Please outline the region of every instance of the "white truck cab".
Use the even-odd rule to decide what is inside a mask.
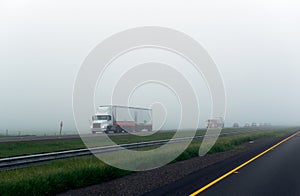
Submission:
[[[108,127],[112,125],[112,119],[111,115],[107,114],[103,114],[99,113],[92,116],[92,128],[91,126],[92,132],[93,134],[97,132],[104,132],[106,131]]]

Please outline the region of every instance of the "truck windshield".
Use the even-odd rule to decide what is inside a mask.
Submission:
[[[111,120],[111,116],[109,115],[96,115],[98,116],[93,116],[93,120]]]

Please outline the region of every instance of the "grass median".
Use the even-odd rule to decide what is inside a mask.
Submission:
[[[33,166],[26,168],[0,172],[0,195],[51,195],[70,189],[82,187],[107,181],[130,174],[132,172],[119,169],[106,165],[93,156],[89,156],[85,157],[80,157],[54,161],[46,163],[42,165]],[[295,128],[288,128],[284,129],[279,129],[253,133],[244,133],[244,134],[219,137],[218,141],[209,152],[210,154],[225,151],[238,149],[243,147],[241,144],[261,138],[272,137],[281,137],[298,129]],[[197,156],[202,141],[193,141],[185,151],[177,158],[173,162],[184,160]],[[133,162],[135,160],[129,160]]]
[[[77,149],[87,148],[81,139],[57,139],[59,140],[29,141],[24,141],[2,142],[0,144],[0,158],[24,155],[52,152]],[[151,141],[161,139],[170,139],[175,134],[172,132],[161,132],[149,136],[143,137],[134,136],[130,135],[111,135],[110,138],[118,144],[132,143],[137,142]],[[101,139],[101,134],[98,134],[93,137],[86,138],[86,139],[90,145],[88,146],[90,147],[94,146],[98,146],[99,142]],[[106,144],[101,143],[102,146]]]
[[[87,148],[81,139],[59,139],[61,140],[37,141],[22,141],[4,142],[0,142],[0,158],[10,157],[14,156],[27,155],[41,153],[53,152],[67,150]],[[167,132],[159,132],[152,135],[142,137],[130,135],[111,135],[110,137],[115,143],[120,144],[150,141],[168,139],[172,138],[174,136],[174,132],[171,131]],[[253,131],[253,130],[264,131],[271,128],[265,127],[256,127],[254,128],[226,128],[222,130],[222,133],[242,132]],[[93,137],[87,138],[90,147],[94,146],[98,146],[99,138],[101,138],[101,134],[98,134]],[[206,130],[199,130],[195,133],[198,136],[204,135]]]

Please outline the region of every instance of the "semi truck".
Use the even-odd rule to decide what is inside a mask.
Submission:
[[[91,129],[92,133],[94,134],[98,132],[107,133],[114,133],[131,132],[148,131],[152,131],[152,110],[147,108],[129,107],[125,106],[109,105],[104,106],[99,106],[97,109],[96,114],[92,116]]]

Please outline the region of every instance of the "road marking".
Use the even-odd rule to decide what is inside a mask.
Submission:
[[[189,195],[191,196],[195,196],[199,194],[205,190],[209,188],[215,184],[229,176],[234,173],[248,164],[252,162],[258,158],[262,156],[288,140],[299,134],[300,132],[297,132],[292,135],[279,142],[273,146],[256,156],[252,158],[244,163],[240,165],[234,169],[228,172],[222,176],[218,178],[210,183],[203,187],[191,194]]]

